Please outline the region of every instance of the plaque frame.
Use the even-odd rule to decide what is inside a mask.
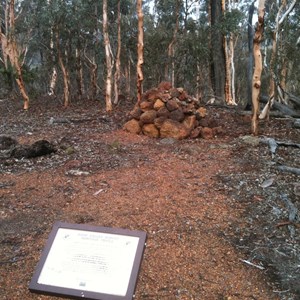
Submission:
[[[60,222],[55,222],[49,236],[45,246],[42,252],[41,257],[37,265],[29,286],[29,290],[34,293],[50,295],[74,299],[106,300],[131,300],[133,299],[143,255],[147,236],[146,232],[126,229],[97,226],[82,224],[75,224]],[[126,295],[114,295],[112,294],[79,289],[75,288],[70,288],[62,285],[60,286],[47,284],[43,284],[38,282],[48,256],[56,239],[58,232],[60,228],[91,233],[100,233],[110,235],[133,237],[137,237],[138,241],[131,270],[130,277],[128,282]]]

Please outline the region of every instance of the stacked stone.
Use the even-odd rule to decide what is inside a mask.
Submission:
[[[183,139],[189,137],[195,138],[199,136],[203,130],[203,126],[199,126],[199,122],[206,116],[206,109],[200,106],[197,100],[188,95],[183,88],[172,88],[171,84],[167,82],[163,82],[156,88],[151,89],[143,94],[141,102],[136,105],[130,113],[130,120],[124,125],[124,129],[129,132],[138,134],[142,133],[147,136],[155,138],[165,138],[169,137],[177,139]]]

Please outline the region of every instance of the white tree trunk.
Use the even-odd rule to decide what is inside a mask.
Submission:
[[[112,69],[113,67],[111,49],[110,42],[108,32],[108,27],[107,6],[107,0],[103,0],[103,28],[104,44],[105,48],[106,64],[106,89],[105,97],[106,107],[106,111],[112,111]]]
[[[22,70],[22,66],[20,63],[20,54],[18,50],[18,47],[15,35],[15,11],[14,13],[15,5],[15,1],[11,0],[10,2],[6,1],[5,16],[5,23],[6,27],[4,33],[0,31],[0,39],[2,47],[3,56],[4,64],[7,69],[8,65],[8,59],[15,70],[16,74],[16,81],[23,99],[23,106],[24,110],[28,110],[29,106],[29,97],[26,90],[23,78]]]
[[[115,66],[114,85],[114,104],[117,104],[119,100],[119,87],[120,77],[121,57],[121,17],[120,4],[121,0],[118,0],[118,10],[117,14],[118,32],[118,42],[116,60]]]
[[[259,119],[269,119],[269,113],[274,103],[275,99],[276,91],[278,91],[278,98],[279,102],[286,102],[283,95],[280,94],[281,90],[278,83],[275,79],[277,74],[275,74],[275,62],[277,55],[277,46],[279,38],[280,26],[288,16],[295,6],[298,0],[293,0],[290,6],[283,13],[287,5],[285,0],[283,0],[281,5],[278,11],[276,18],[276,24],[275,28],[273,32],[273,41],[271,58],[270,65],[270,73],[271,73],[269,93],[269,100],[259,116]]]
[[[138,102],[140,102],[142,97],[143,89],[142,85],[144,77],[143,78],[143,73],[142,66],[144,62],[143,51],[144,53],[144,40],[143,23],[143,19],[142,0],[137,0],[137,7],[136,5],[138,20],[138,36],[137,53],[138,57],[137,62],[137,98]]]
[[[259,0],[258,7],[258,23],[255,32],[254,39],[253,52],[255,64],[255,67],[253,75],[252,86],[252,103],[253,105],[251,130],[254,135],[258,135],[258,123],[259,103],[259,98],[261,87],[262,60],[262,56],[260,48],[260,44],[262,40],[264,28],[265,0]]]

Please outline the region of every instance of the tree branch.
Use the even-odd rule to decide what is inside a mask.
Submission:
[[[282,165],[280,166],[278,166],[277,169],[283,172],[291,173],[296,175],[300,175],[300,169],[298,168],[291,167]]]
[[[283,15],[279,21],[279,25],[280,25],[282,24],[284,20],[294,8],[297,2],[297,0],[294,0],[291,4],[289,8],[287,10]]]

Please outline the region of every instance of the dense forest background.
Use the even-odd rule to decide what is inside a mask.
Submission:
[[[136,1],[128,0],[95,1],[91,0],[27,0],[17,1],[1,0],[0,15],[1,26],[0,83],[1,97],[9,97],[21,99],[20,86],[22,83],[30,101],[43,96],[59,98],[66,105],[75,100],[96,99],[104,103],[106,90],[106,77],[108,72],[107,57],[104,45],[104,14],[107,13],[108,47],[111,59],[112,85],[112,96],[114,106],[122,99],[136,100],[136,77],[138,20],[136,10]],[[204,102],[217,100],[245,107],[251,100],[251,79],[253,67],[252,44],[256,18],[256,1],[176,0],[143,1],[144,58],[143,71],[144,75],[143,88],[145,90],[158,85],[160,81],[170,81],[176,87],[182,86],[192,95]],[[300,6],[297,1],[275,0],[267,0],[265,4],[265,30],[261,47],[263,55],[262,94],[269,95],[272,80],[275,85],[275,99],[289,101],[288,95],[300,95],[299,75],[300,71]],[[280,95],[281,90],[287,92],[284,96]]]

